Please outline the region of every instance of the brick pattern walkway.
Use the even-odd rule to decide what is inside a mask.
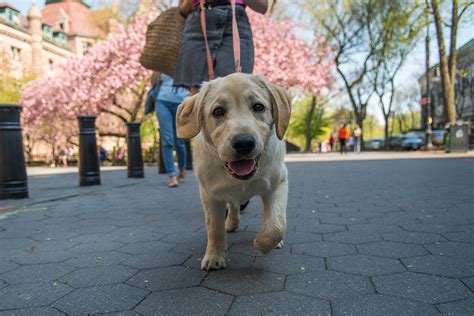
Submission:
[[[145,180],[126,179],[125,170],[103,172],[103,186],[78,189],[76,174],[33,177],[30,182],[31,199],[24,201],[0,201],[0,262],[0,315],[80,315],[116,312],[121,315],[153,314],[198,315],[320,314],[325,315],[431,315],[439,313],[454,315],[474,315],[474,158],[425,160],[289,163],[290,189],[288,212],[288,231],[284,248],[262,257],[253,249],[252,241],[259,228],[259,200],[254,198],[243,215],[239,231],[228,235],[227,269],[208,273],[198,269],[207,243],[196,179],[190,174],[186,184],[177,189],[167,189],[165,176],[156,176],[156,169],[147,168]]]

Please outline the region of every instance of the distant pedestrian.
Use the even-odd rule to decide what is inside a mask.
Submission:
[[[58,154],[59,161],[62,165],[64,167],[68,167],[68,158],[66,150],[62,147],[60,147],[59,150],[59,156]]]
[[[360,153],[361,151],[361,141],[362,131],[359,125],[357,124],[356,123],[353,134],[354,136],[354,152],[356,153]]]
[[[331,153],[333,151],[334,141],[334,133],[331,133],[329,140],[329,145]]]
[[[342,155],[343,153],[347,154],[347,143],[350,137],[350,131],[347,123],[343,124],[341,124],[339,129],[338,132],[338,137],[340,144],[340,154]]]
[[[162,155],[164,164],[169,177],[168,187],[177,187],[179,182],[184,182],[185,177],[186,157],[186,148],[185,141],[177,137],[176,120],[177,109],[189,92],[188,88],[182,88],[174,87],[173,78],[167,75],[155,72],[151,79],[153,88],[153,92],[150,96],[154,98],[155,105],[155,109],[159,123],[160,131],[160,139],[162,150]],[[175,168],[173,149],[176,150],[179,172]]]

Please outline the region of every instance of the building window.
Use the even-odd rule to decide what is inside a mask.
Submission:
[[[22,62],[21,61],[21,49],[20,49],[16,47],[11,46],[10,53],[10,57],[12,61]]]
[[[59,22],[59,27],[63,32],[64,30],[64,23],[62,22],[60,24]]]
[[[6,17],[7,21],[15,25],[18,25],[19,23],[19,13],[12,10],[8,8],[7,8],[5,12],[6,13]]]
[[[49,71],[52,72],[54,71],[54,64],[53,60],[49,59],[48,62]]]

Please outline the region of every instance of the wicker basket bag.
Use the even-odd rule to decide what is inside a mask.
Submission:
[[[148,25],[146,35],[146,41],[145,46],[139,60],[142,65],[146,68],[164,73],[170,76],[173,76],[176,63],[181,44],[182,34],[185,22],[185,18],[180,15],[178,7],[173,7],[161,13],[152,23]]]

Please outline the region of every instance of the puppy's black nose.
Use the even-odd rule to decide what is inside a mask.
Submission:
[[[242,134],[238,134],[233,137],[232,142],[232,146],[237,153],[242,154],[247,154],[251,152],[255,147],[255,139],[252,135]]]

